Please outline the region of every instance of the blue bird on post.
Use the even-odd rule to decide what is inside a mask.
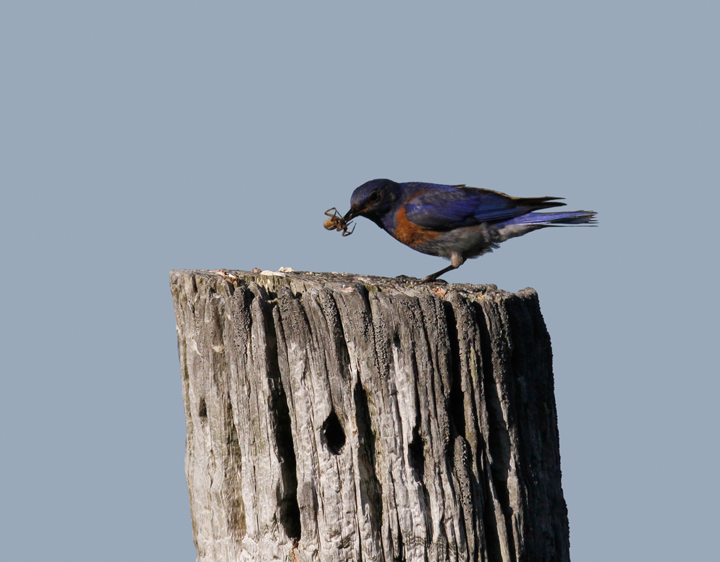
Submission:
[[[529,198],[513,197],[500,192],[457,185],[447,185],[417,182],[399,183],[386,179],[375,179],[356,188],[352,194],[350,210],[341,219],[338,215],[331,224],[346,235],[349,222],[358,215],[368,218],[400,242],[420,252],[449,259],[451,265],[424,278],[422,282],[432,282],[445,273],[461,266],[467,259],[478,257],[495,249],[502,242],[548,226],[594,224],[595,211],[553,212],[539,214],[538,210],[564,206],[559,197],[543,197]]]

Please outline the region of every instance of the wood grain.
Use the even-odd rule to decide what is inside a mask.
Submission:
[[[567,511],[562,492],[550,340],[541,315],[537,295],[531,288],[512,294],[487,285],[423,285],[412,279],[390,279],[342,274],[173,271],[170,277],[176,315],[187,429],[186,469],[195,542],[200,562],[295,560],[320,561],[570,561]]]

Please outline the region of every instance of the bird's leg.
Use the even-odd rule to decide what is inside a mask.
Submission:
[[[451,265],[439,271],[424,278],[421,282],[423,283],[432,282],[442,275],[448,272],[461,266],[466,260],[460,253],[453,252],[450,256]]]
[[[452,270],[457,268],[459,266],[451,265],[439,271],[424,278],[421,282],[424,283],[432,282],[442,275]]]

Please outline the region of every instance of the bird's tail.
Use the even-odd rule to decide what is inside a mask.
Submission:
[[[511,222],[517,225],[524,225],[541,227],[550,226],[573,225],[586,225],[590,226],[598,224],[595,218],[597,213],[593,211],[576,211],[574,212],[568,212],[546,213],[533,212],[513,218]]]

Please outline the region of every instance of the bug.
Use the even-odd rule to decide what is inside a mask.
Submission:
[[[355,227],[354,224],[351,231],[347,229],[351,225],[352,221],[346,221],[334,207],[327,210],[325,213],[329,218],[324,221],[323,225],[325,229],[341,231],[343,237],[348,236],[354,232]]]

